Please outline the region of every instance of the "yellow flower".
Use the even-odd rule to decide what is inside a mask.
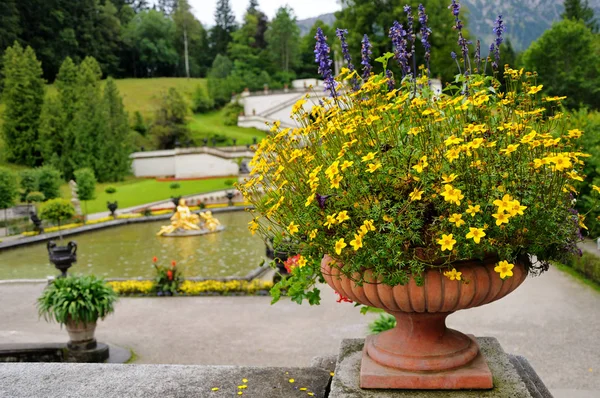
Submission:
[[[341,166],[341,170],[344,171],[348,168],[352,166],[355,163],[352,161],[348,161],[346,160]]]
[[[524,136],[520,141],[520,142],[524,144],[527,143],[531,142],[535,137],[537,134],[537,132],[536,131],[532,131],[532,132]]]
[[[338,170],[339,163],[340,162],[336,160],[326,169],[325,173],[327,177],[331,179],[339,173],[339,168]]]
[[[318,230],[317,229],[313,229],[310,233],[309,236],[310,240],[313,240],[317,235]]]
[[[370,231],[375,231],[376,229],[374,225],[374,223],[372,219],[370,220],[365,220],[363,223],[364,226]]]
[[[339,189],[340,185],[340,183],[343,178],[341,175],[337,175],[330,180],[331,186],[330,184],[330,188],[334,188]]]
[[[415,169],[418,173],[420,173],[429,165],[427,161],[427,156],[423,156],[419,161],[419,162],[411,168]]]
[[[510,216],[507,214],[503,212],[498,211],[498,213],[492,215],[492,217],[496,218],[496,225],[499,226],[503,224],[504,223],[508,224]]]
[[[467,208],[466,213],[471,215],[474,218],[477,213],[481,212],[480,205],[477,205],[473,206],[469,205],[468,210]]]
[[[305,203],[305,207],[308,207],[314,200],[315,196],[314,194],[310,194]]]
[[[572,130],[568,130],[568,137],[571,138],[576,138],[576,139],[581,137],[583,133],[583,132],[578,129],[574,129]]]
[[[394,220],[395,219],[387,215],[383,215],[383,220],[387,222],[393,222]]]
[[[459,158],[460,154],[460,149],[458,148],[454,148],[446,152],[446,154],[444,156],[452,163],[454,159],[455,160]]]
[[[382,167],[381,163],[379,162],[378,162],[374,164],[373,163],[369,163],[367,167],[368,167],[367,172],[372,173],[376,171],[378,169]]]
[[[417,189],[419,188],[415,188],[409,195],[409,199],[412,201],[420,200],[422,199],[422,195],[424,191],[420,190]]]
[[[509,194],[505,194],[502,199],[498,199],[493,202],[494,205],[498,207],[498,212],[500,213],[501,212],[508,211],[511,205],[512,198]]]
[[[465,222],[466,221],[462,220],[462,214],[455,213],[450,216],[448,220],[449,220],[449,222],[453,223],[458,227],[465,224]]]
[[[293,221],[289,224],[288,229],[289,233],[290,231],[290,235],[294,235],[295,233],[299,231],[298,225],[296,225]]]
[[[325,223],[324,222],[324,226],[328,227],[329,230],[335,223],[336,225],[336,218],[335,218],[337,213],[332,214],[334,215],[327,215],[327,219]]]
[[[592,185],[593,190],[599,193],[600,193],[600,187],[596,186],[597,185]]]
[[[498,263],[498,264],[494,269],[494,271],[500,274],[500,279],[504,279],[508,277],[512,277],[513,275],[512,269],[514,268],[514,264],[508,263],[507,261],[503,260]]]
[[[416,135],[423,131],[423,128],[421,127],[414,127],[410,128],[407,134],[410,135]]]
[[[462,142],[463,140],[459,138],[458,138],[454,135],[451,136],[444,141],[446,147],[454,144],[458,144]]]
[[[340,255],[342,251],[347,245],[344,241],[344,238],[340,238],[335,244],[335,250],[336,254]]]
[[[354,241],[353,239],[350,243],[354,250],[355,251],[359,250],[358,249],[363,247],[362,236],[359,234],[354,234]]]
[[[538,85],[540,86],[535,86],[531,87],[527,94],[532,95],[536,94],[537,93],[542,90],[543,86],[544,85]]]
[[[340,224],[347,220],[351,219],[350,218],[347,214],[347,211],[340,211],[338,214],[337,218],[337,222]]]
[[[299,268],[300,268],[304,267],[307,263],[306,257],[300,256],[297,261],[297,264]]]
[[[441,239],[440,239],[436,242],[441,245],[441,249],[442,251],[449,250],[447,251],[452,251],[454,244],[456,244],[456,240],[453,239],[453,234],[448,234],[450,235],[443,234]]]
[[[442,175],[443,183],[444,184],[448,184],[454,181],[454,180],[459,176],[453,173],[448,176],[444,174]]]
[[[568,156],[565,156],[565,155],[561,153],[554,157],[550,158],[550,161],[555,164],[555,169],[559,171],[572,167],[572,164]]]
[[[586,227],[584,223],[585,219],[585,216],[580,214],[578,214],[578,223],[580,227],[585,229],[588,230],[587,225]]]
[[[520,144],[509,144],[506,149],[501,149],[500,152],[502,152],[506,155],[508,155],[513,152],[516,151]]]
[[[523,211],[528,208],[526,207],[528,206],[521,206],[519,202],[520,201],[515,200],[510,203],[507,211],[509,212],[511,216],[520,215],[524,215]]]
[[[485,237],[486,235],[483,228],[475,228],[471,227],[469,228],[470,232],[466,235],[467,240],[468,239],[472,238],[473,239],[475,243],[479,244],[482,237]]]
[[[255,219],[250,222],[249,223],[249,230],[251,231],[252,235],[254,235],[259,227],[259,225],[256,221],[256,219]]]
[[[572,172],[567,172],[567,174],[571,179],[579,181],[583,181],[585,180],[574,171],[570,171]]]
[[[448,271],[444,272],[444,275],[452,281],[456,280],[458,281],[462,280],[461,279],[462,272],[458,272],[454,267],[451,271]]]
[[[367,162],[373,160],[375,158],[376,152],[369,152],[367,155],[362,157],[362,162]]]

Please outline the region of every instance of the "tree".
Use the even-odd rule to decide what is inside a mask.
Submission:
[[[577,21],[582,21],[592,32],[597,33],[598,31],[598,23],[594,17],[594,11],[589,5],[589,0],[565,0],[564,2],[565,12],[560,16],[564,19],[569,19]]]
[[[189,111],[187,103],[181,94],[174,88],[170,88],[168,92],[162,94],[154,122],[149,132],[153,138],[158,149],[171,149],[175,147],[179,144],[185,144],[189,139],[189,132],[186,123],[186,118]]]
[[[59,235],[62,241],[62,235],[60,227],[62,221],[68,220],[72,218],[75,214],[75,210],[72,204],[68,200],[60,198],[56,198],[47,201],[41,206],[40,217],[42,219],[51,221],[57,224],[59,228]]]
[[[22,30],[20,18],[16,4],[17,0],[5,0],[0,3],[0,49],[4,49],[8,47],[17,40]]]
[[[214,56],[221,54],[226,54],[232,33],[236,30],[236,26],[235,17],[231,8],[230,1],[228,0],[218,0],[217,3],[215,13],[215,25],[211,30],[210,37],[211,47],[211,51]]]
[[[336,26],[340,28],[346,28],[350,31],[347,36],[348,43],[355,66],[359,65],[362,35],[367,34],[373,46],[372,51],[374,58],[392,50],[392,45],[388,35],[389,29],[396,19],[406,28],[407,18],[403,10],[404,5],[410,5],[415,16],[415,30],[419,32],[420,26],[417,15],[417,7],[421,3],[425,6],[428,17],[428,25],[432,30],[430,37],[431,51],[430,69],[433,77],[439,76],[445,81],[451,81],[458,72],[456,65],[452,63],[449,57],[452,51],[460,53],[457,43],[457,35],[454,29],[454,17],[448,9],[448,0],[342,0],[342,10],[336,13]],[[417,65],[424,64],[424,51],[418,36],[416,45],[417,59]],[[380,73],[380,64],[372,61],[375,73]],[[462,12],[460,18],[467,27],[467,18]],[[468,33],[463,27],[463,33],[468,37]],[[331,44],[335,38],[328,37]]]
[[[4,113],[3,133],[5,144],[5,149],[8,161],[32,167],[41,164],[41,155],[37,146],[39,121],[44,97],[45,89],[41,66],[32,48],[28,46],[25,50],[16,42],[12,47],[7,48],[4,57],[3,73],[4,77],[4,86],[3,101],[6,107]]]
[[[60,186],[63,181],[60,172],[52,166],[46,165],[35,170],[37,174],[38,186],[37,190],[44,194],[46,199],[52,199],[60,197]]]
[[[107,118],[107,135],[99,150],[99,166],[96,173],[100,182],[122,180],[126,174],[130,171],[130,161],[129,157],[131,146],[129,138],[130,134],[130,130],[128,120],[128,115],[124,108],[122,100],[115,82],[112,78],[108,78],[104,89],[103,98],[103,104]]]
[[[208,112],[214,108],[214,101],[209,97],[204,88],[200,85],[198,85],[194,93],[193,98],[193,107],[192,109],[194,113],[204,113]]]
[[[31,192],[38,191],[39,185],[39,173],[34,169],[26,169],[21,171],[19,175],[20,181],[20,201],[22,202],[26,201],[27,195]]]
[[[268,48],[272,58],[277,66],[278,71],[282,71],[287,74],[298,64],[299,56],[300,28],[297,25],[293,10],[288,6],[279,8],[266,34],[266,38],[268,43]]]
[[[95,199],[96,178],[92,169],[88,168],[76,170],[74,174],[77,185],[77,195],[80,200],[84,201],[85,215],[87,215],[87,201]]]
[[[267,45],[265,35],[267,31],[268,27],[268,19],[266,15],[258,7],[258,0],[251,0],[247,9],[247,13],[256,17],[256,27],[254,33],[254,42],[253,46],[262,49],[266,49]]]
[[[0,167],[0,209],[6,209],[10,207],[14,206],[15,202],[15,198],[17,195],[17,179],[15,173],[8,169]],[[6,220],[6,210],[5,211],[5,222]]]
[[[52,165],[61,171],[65,176],[70,177],[73,171],[70,160],[76,150],[75,139],[70,128],[74,115],[77,102],[77,82],[78,68],[69,56],[62,63],[55,82],[57,96],[48,96],[44,103],[40,120],[40,147],[44,163]]]
[[[185,69],[185,74],[188,79],[190,76],[189,54],[188,49],[188,29],[194,24],[195,18],[190,10],[190,6],[187,0],[176,0],[177,7],[173,17],[176,26],[177,34],[176,36],[183,42],[183,54]]]
[[[580,105],[586,105],[597,110],[600,106],[600,38],[589,30],[582,21],[564,20],[555,24],[536,41],[531,46],[523,55],[523,61],[526,68],[530,70],[535,70],[539,75],[538,84],[543,84],[546,96],[568,96],[564,104],[570,108],[574,108]]]
[[[174,45],[175,31],[175,24],[172,19],[166,16],[163,13],[153,10],[139,12],[130,22],[125,30],[124,37],[126,44],[132,48],[134,53],[132,59],[132,63],[131,68],[134,72],[134,76],[147,77],[172,76],[176,69],[178,56]]]

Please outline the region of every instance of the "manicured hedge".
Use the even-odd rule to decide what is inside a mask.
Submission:
[[[581,257],[577,256],[573,256],[572,258],[566,265],[576,270],[597,283],[600,283],[600,257],[585,251]]]

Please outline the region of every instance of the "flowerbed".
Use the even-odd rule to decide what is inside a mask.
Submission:
[[[239,280],[223,281],[213,280],[197,281],[185,280],[179,287],[177,293],[181,295],[192,296],[197,296],[214,294],[219,295],[231,295],[235,294],[250,295],[255,295],[261,292],[268,292],[273,285],[271,281],[252,280],[254,281]],[[154,295],[156,290],[155,282],[149,281],[128,280],[126,281],[114,281],[108,282],[118,295]]]

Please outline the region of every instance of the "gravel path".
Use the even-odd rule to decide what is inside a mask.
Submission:
[[[336,354],[341,338],[365,336],[367,324],[375,315],[363,316],[350,303],[335,303],[335,297],[327,286],[322,286],[323,302],[321,306],[298,305],[285,300],[271,307],[269,297],[186,297],[164,298],[121,298],[114,315],[99,324],[97,334],[98,340],[133,349],[138,356],[137,363],[220,364],[274,366],[308,366],[311,358],[318,355]],[[541,277],[529,279],[511,295],[490,305],[453,314],[448,321],[449,326],[475,335],[497,337],[506,352],[525,356],[557,397],[600,397],[600,294],[560,271],[553,269]],[[63,342],[67,333],[57,325],[38,320],[34,303],[44,286],[40,284],[0,284],[0,339],[1,343],[22,342]]]

